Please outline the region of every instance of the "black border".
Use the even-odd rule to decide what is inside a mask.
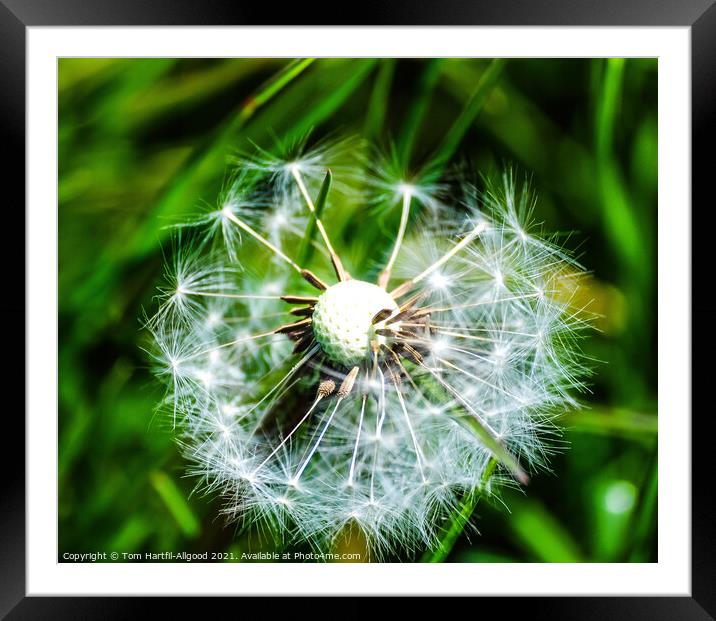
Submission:
[[[692,204],[700,207],[691,211],[683,205],[684,217],[700,216],[699,227],[692,226],[693,270],[692,287],[705,286],[705,293],[694,297],[692,321],[699,331],[700,351],[713,351],[716,344],[712,327],[716,309],[707,292],[713,288],[712,252],[714,211],[713,156],[716,148],[716,7],[711,0],[415,0],[365,0],[359,3],[340,3],[340,16],[355,25],[475,25],[690,26],[692,42]],[[0,0],[0,151],[6,156],[0,170],[3,236],[0,245],[0,265],[6,266],[3,290],[25,291],[24,213],[20,206],[25,204],[25,47],[27,26],[94,25],[230,25],[297,24],[315,25],[332,24],[336,12],[297,2],[294,7],[225,0]],[[692,597],[484,598],[475,605],[474,614],[486,614],[485,606],[508,618],[521,611],[534,618],[707,620],[716,618],[716,539],[713,472],[712,402],[692,409]],[[25,597],[25,558],[24,447],[21,441],[25,430],[20,407],[2,407],[3,435],[0,452],[3,492],[0,513],[0,617],[14,619],[77,618],[124,618],[155,613],[166,614],[176,600],[130,598]],[[25,304],[23,295],[0,296],[0,320],[6,329],[0,338],[4,350],[13,354],[9,370],[15,374],[3,377],[6,392],[23,385],[24,351]],[[361,617],[376,612],[375,604],[366,597],[347,610],[338,603],[327,603],[334,615]],[[693,357],[694,394],[712,382],[714,364],[704,358],[701,363]],[[299,605],[283,600],[270,603],[254,602],[262,612],[277,616],[284,610],[294,612]],[[179,600],[183,614],[206,615],[205,604],[192,597]],[[310,608],[313,615],[327,609],[321,605]],[[687,412],[666,412],[662,415],[686,416]],[[232,604],[235,615],[245,610]],[[212,602],[212,615],[219,601]],[[24,409],[24,394],[19,405]]]

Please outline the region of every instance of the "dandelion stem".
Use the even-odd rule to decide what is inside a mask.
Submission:
[[[380,400],[380,416],[378,421],[377,432],[377,437],[380,438],[381,437],[383,424],[386,416],[386,408],[385,385],[385,378],[384,374],[380,368],[378,368],[378,372],[380,376],[381,391]]]
[[[439,259],[411,280],[404,283],[390,293],[395,298],[402,296],[410,290],[413,285],[417,284],[443,265],[447,262],[466,246],[482,233],[485,228],[485,224],[481,222],[459,242]]]
[[[179,364],[216,351],[239,344],[240,343],[254,340],[275,334],[275,331],[271,331],[263,333],[241,337],[235,340],[192,354],[181,360],[177,363]]]
[[[481,341],[494,342],[498,340],[496,339],[470,334],[466,334],[443,329],[431,323],[431,327],[435,328],[438,333],[443,335],[475,340]],[[498,334],[502,335],[506,334],[534,338],[538,338],[539,335],[522,332],[505,330],[500,329]],[[477,328],[469,328],[474,331],[491,332],[495,332],[495,329]]]
[[[485,224],[481,222],[467,235],[449,251],[446,253],[437,261],[430,266],[420,274],[411,280],[412,284],[417,284],[448,261],[461,250],[475,239],[485,228]]]
[[[172,373],[173,391],[173,423],[172,428],[174,429],[176,426],[176,418],[177,410],[179,402],[178,389],[178,382],[176,372]]]
[[[381,390],[379,404],[380,412],[376,424],[375,445],[371,472],[370,491],[370,502],[371,504],[375,502],[374,491],[375,487],[374,482],[377,463],[378,447],[382,432],[382,427],[386,416],[385,401],[385,380],[384,375],[381,369],[377,367],[377,371],[380,376],[380,382]]]
[[[357,433],[353,452],[351,462],[348,480],[348,485],[352,487],[355,471],[355,466],[359,444],[362,428],[366,404],[368,395],[364,394],[362,400]]]
[[[540,293],[536,293],[532,294],[519,295],[495,300],[485,300],[473,303],[440,307],[426,307],[421,309],[414,314],[413,317],[419,317],[438,312],[448,312],[487,305],[492,305],[505,302],[516,301],[538,297],[539,297]]]
[[[497,391],[501,392],[510,398],[514,399],[520,403],[524,403],[524,400],[514,395],[502,388],[488,381],[457,366],[442,358],[436,358],[442,363],[475,380],[480,382]]]
[[[398,231],[392,253],[386,266],[379,276],[378,283],[381,288],[385,289],[390,279],[392,269],[399,253],[406,230],[407,226],[412,198],[412,188],[406,185],[403,189],[403,196],[401,218]]]
[[[423,468],[421,456],[421,450],[418,444],[413,427],[411,423],[400,387],[396,379],[394,378],[393,382],[395,386],[397,395],[411,436],[416,456],[416,461],[423,483],[427,483]]]
[[[298,370],[319,350],[320,346],[316,344],[293,366],[285,376],[254,405],[250,409],[246,414],[246,416],[250,415],[255,410],[267,399],[293,377]],[[254,434],[259,428],[262,421],[260,419],[254,429]]]
[[[320,434],[316,441],[313,445],[310,452],[303,461],[297,472],[294,476],[291,481],[293,485],[297,484],[305,469],[318,448],[335,414],[343,399],[344,398],[339,397],[326,423],[322,429]]]
[[[312,405],[297,424],[291,430],[278,446],[275,447],[272,451],[253,472],[254,476],[278,451],[279,451],[307,419],[324,396],[322,394],[318,394]]]
[[[302,268],[294,261],[287,256],[278,248],[259,234],[251,227],[246,223],[240,219],[228,208],[224,208],[222,211],[223,215],[228,219],[233,222],[243,230],[252,236],[260,243],[291,266],[295,270],[300,273],[302,272]]]
[[[336,274],[341,282],[348,279],[340,259],[331,244],[322,221],[310,196],[304,183],[298,165],[291,165],[291,172],[304,199],[308,208],[315,218],[316,225],[323,239],[330,256]]]
[[[230,316],[221,318],[224,323],[234,323],[243,321],[258,320],[271,318],[282,317],[289,313],[289,310],[284,310],[275,312],[258,315]]]
[[[233,294],[210,292],[203,292],[183,289],[181,287],[177,292],[183,295],[194,295],[198,296],[219,298],[236,299],[270,300],[280,300],[282,296],[274,295],[261,295],[239,294]]]

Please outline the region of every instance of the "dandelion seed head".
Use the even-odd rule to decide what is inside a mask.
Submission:
[[[521,478],[520,469],[544,467],[552,451],[556,414],[577,404],[573,393],[583,389],[587,371],[577,341],[588,322],[569,302],[580,268],[563,248],[540,234],[532,221],[534,197],[507,173],[501,185],[480,193],[470,184],[459,184],[461,194],[421,173],[408,174],[389,159],[376,158],[351,170],[333,161],[346,151],[328,143],[309,148],[301,139],[272,151],[260,149],[238,161],[214,208],[180,227],[155,315],[147,323],[156,375],[166,388],[163,404],[201,490],[223,496],[226,518],[269,527],[286,538],[326,549],[346,527],[359,529],[376,558],[437,545],[443,518],[456,510],[464,494],[485,488],[484,476],[493,461],[499,463],[486,489]],[[356,201],[354,227],[372,226],[359,210],[367,196],[356,186],[365,184],[395,236],[380,248],[380,236],[367,250],[333,229],[333,209],[317,217],[314,203],[328,166],[345,199]],[[309,223],[315,231],[312,262],[302,265]],[[373,278],[376,261],[383,271]]]
[[[397,312],[398,307],[395,301],[386,291],[371,283],[357,280],[348,280],[331,286],[319,296],[313,314],[313,334],[330,360],[344,366],[350,366],[370,358],[372,340],[385,343],[385,338],[375,333],[384,326],[384,321],[373,323],[374,316],[382,310]]]

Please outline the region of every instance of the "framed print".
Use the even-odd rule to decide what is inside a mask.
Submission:
[[[25,457],[6,452],[2,609],[11,618],[98,616],[109,599],[121,619],[145,604],[126,596],[491,595],[490,605],[566,618],[710,618],[715,613],[708,407],[692,407],[691,389],[707,387],[706,364],[691,363],[691,327],[704,325],[713,307],[698,296],[692,313],[692,283],[706,283],[711,127],[713,112],[716,12],[711,3],[594,3],[577,9],[563,3],[443,5],[438,16],[426,6],[390,5],[349,25],[266,25],[263,11],[179,2],[169,12],[160,4],[4,2],[0,7],[3,32],[3,122],[10,229],[6,239],[8,352],[22,351],[20,325],[25,326],[25,420],[7,407],[7,439],[25,437]]]

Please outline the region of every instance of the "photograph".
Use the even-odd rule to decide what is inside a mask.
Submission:
[[[504,563],[657,564],[659,433],[657,263],[660,57],[83,57],[61,56],[57,62],[57,563]]]

